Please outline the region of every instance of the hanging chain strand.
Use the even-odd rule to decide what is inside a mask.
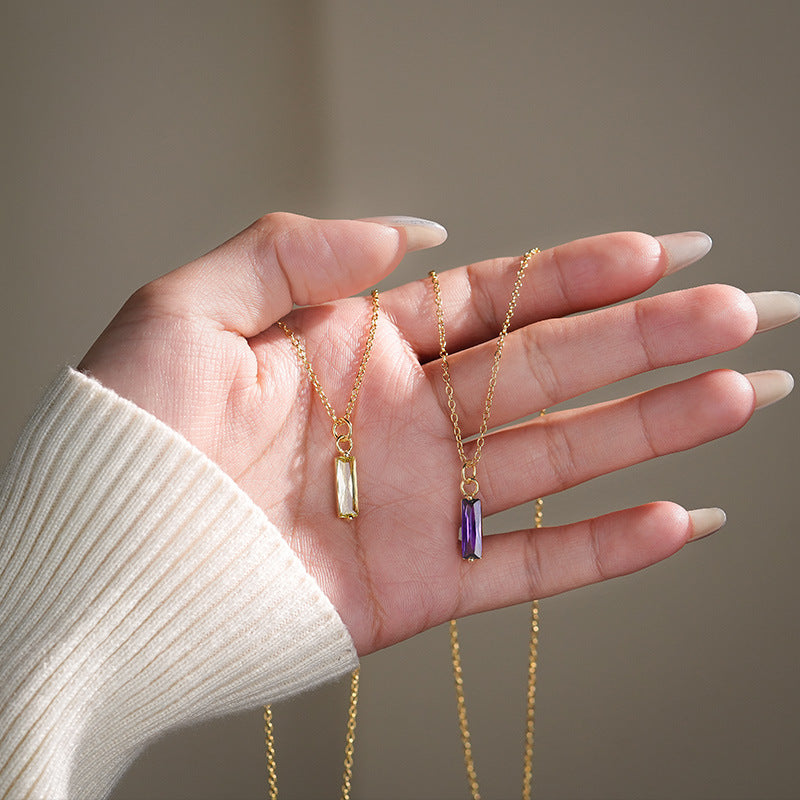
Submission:
[[[533,763],[535,715],[536,686],[538,662],[539,628],[540,609],[538,600],[533,600],[531,606],[529,652],[526,713],[525,747],[523,765],[523,775],[522,800],[531,800],[532,794]],[[539,530],[543,524],[543,497],[535,499],[534,510],[534,527]],[[543,409],[540,413],[540,417],[545,415],[547,409]]]
[[[341,792],[341,800],[350,800],[353,765],[360,671],[357,667],[351,674],[351,685],[345,743]],[[264,706],[264,721],[265,741],[268,781],[268,800],[277,800],[278,796],[276,758],[274,740],[274,731],[271,706]]]
[[[324,391],[307,355],[305,346],[284,322],[277,322],[292,344],[301,363],[307,372],[313,387],[332,422],[332,430],[337,449],[341,455],[349,455],[352,449],[353,428],[351,418],[364,377],[374,343],[378,321],[380,305],[378,290],[371,292],[372,308],[369,331],[354,383],[345,412],[342,416],[338,416]],[[357,710],[360,672],[357,667],[352,673],[344,756],[341,795],[342,800],[350,800],[354,753]],[[278,796],[274,733],[271,706],[267,705],[264,709],[265,748],[267,765],[269,800],[277,800]]]
[[[350,800],[351,785],[353,766],[357,708],[359,689],[360,670],[356,667],[351,676],[351,687],[346,734],[346,740],[341,795],[341,800]]]
[[[440,355],[449,411],[459,456],[463,464],[475,470],[481,457],[489,421],[504,344],[518,300],[525,272],[533,256],[540,252],[538,248],[534,248],[523,255],[518,268],[510,300],[503,324],[498,337],[490,377],[485,405],[474,454],[471,459],[467,458],[464,448],[449,366],[444,323],[444,313],[438,276],[433,270],[429,273],[435,294],[437,322],[440,346]]]
[[[531,800],[532,792],[534,734],[536,685],[538,654],[539,612],[539,605],[538,600],[534,600],[531,604],[528,679],[527,684],[525,746],[523,762],[523,773],[522,796],[523,800]]]
[[[266,758],[269,800],[277,800],[278,796],[276,761],[274,735],[273,719],[271,706],[267,705],[263,710]]]
[[[534,600],[531,605],[529,652],[526,701],[526,720],[523,768],[522,800],[531,800],[532,789],[536,684],[538,662],[539,608],[539,600]],[[480,800],[479,786],[472,751],[466,708],[463,674],[460,655],[460,647],[456,620],[450,620],[450,642],[453,673],[457,702],[458,719],[468,783],[473,800]],[[541,528],[543,521],[543,498],[536,498],[534,522],[536,528]]]
[[[464,755],[464,760],[468,783],[473,800],[481,800],[471,745],[471,738],[468,724],[464,688],[457,623],[455,619],[451,619],[449,628],[452,665],[457,703],[457,710],[459,726]]]
[[[305,346],[288,326],[280,320],[276,323],[284,332],[294,347],[298,357],[308,374],[314,389],[321,401],[328,415],[334,424],[350,419],[362,384],[373,346],[377,327],[380,304],[378,290],[374,290],[371,294],[372,302],[372,310],[369,331],[354,383],[345,412],[341,417],[338,416],[324,391],[307,355]]]
[[[490,375],[486,401],[473,456],[469,459],[465,452],[450,371],[445,334],[443,305],[439,280],[436,272],[429,273],[434,291],[442,370],[451,422],[462,467],[461,491],[470,500],[478,493],[477,469],[486,437],[504,344],[518,300],[525,271],[534,255],[540,252],[537,247],[522,255],[505,318],[498,337]],[[531,800],[536,684],[538,658],[539,604],[535,599],[531,605],[529,653],[526,700],[526,718],[522,792],[522,800]],[[480,793],[474,761],[467,715],[457,622],[450,620],[450,642],[453,674],[456,694],[458,719],[468,783],[473,800],[480,800]],[[534,527],[541,528],[543,519],[543,497],[535,501]]]

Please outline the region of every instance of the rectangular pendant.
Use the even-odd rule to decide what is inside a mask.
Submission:
[[[470,561],[480,559],[482,555],[482,524],[481,501],[477,498],[470,499],[462,498],[461,505],[461,525],[459,534],[462,558]]]
[[[337,513],[339,518],[352,519],[358,516],[358,500],[356,470],[356,462],[353,456],[338,455],[335,459],[335,469],[337,504]]]

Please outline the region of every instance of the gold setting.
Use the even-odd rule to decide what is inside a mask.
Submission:
[[[352,455],[340,455],[335,458],[336,470],[337,516],[342,519],[353,519],[357,517],[359,512],[358,503],[356,460]],[[348,507],[342,500],[347,498],[346,486],[349,482],[351,503]]]

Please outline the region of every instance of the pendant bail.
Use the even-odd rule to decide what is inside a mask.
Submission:
[[[349,456],[353,448],[353,427],[351,422],[347,416],[335,418],[332,427],[332,432],[336,442],[337,449],[342,456]],[[343,425],[344,427],[344,432],[340,432]]]
[[[477,464],[472,460],[468,460],[462,465],[461,472],[461,478],[460,489],[464,499],[473,500],[479,491],[479,484],[476,476],[477,472]],[[471,474],[466,473],[469,468]]]
[[[353,443],[353,426],[346,414],[333,420],[332,433],[335,438],[338,454],[335,458],[335,476],[337,503],[337,514],[339,518],[350,520],[358,516],[358,495],[355,457],[352,455]]]

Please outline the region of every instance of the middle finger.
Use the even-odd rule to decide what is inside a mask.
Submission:
[[[709,285],[636,301],[574,317],[545,320],[510,333],[505,343],[491,418],[491,426],[502,425],[597,388],[649,370],[691,361],[739,347],[754,334],[758,322],[756,308],[746,293],[731,286]],[[490,371],[496,345],[496,340],[448,356],[461,427],[466,436],[477,432],[484,409]],[[424,369],[445,410],[448,404],[441,373],[441,360],[426,363]]]

